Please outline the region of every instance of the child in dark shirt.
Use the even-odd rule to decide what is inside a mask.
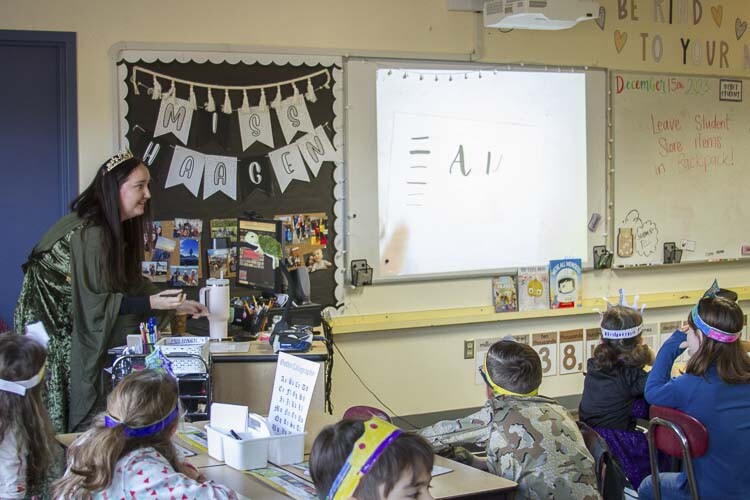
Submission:
[[[602,341],[594,350],[594,356],[588,360],[582,399],[579,409],[579,418],[593,428],[607,441],[611,451],[620,464],[635,489],[650,472],[647,437],[635,428],[637,418],[648,418],[647,407],[643,398],[648,373],[643,368],[653,363],[653,352],[643,343],[641,333],[643,321],[641,311],[637,309],[637,297],[632,307],[628,306],[620,289],[620,304],[609,307],[603,315],[601,323]]]

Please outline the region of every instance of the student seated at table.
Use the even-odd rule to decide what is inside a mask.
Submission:
[[[68,469],[63,477],[52,486],[56,498],[89,498],[93,499],[122,498],[174,498],[237,499],[236,493],[225,487],[206,480],[195,467],[181,459],[171,440],[180,419],[180,414],[177,381],[169,374],[147,369],[130,374],[121,380],[107,399],[107,411],[95,418],[93,425],[72,444],[68,452]]]
[[[62,450],[56,445],[52,424],[42,401],[42,392],[44,388],[44,374],[47,354],[45,346],[30,335],[20,335],[10,332],[0,334],[0,498],[5,499],[26,497],[45,494],[50,481],[60,476],[61,471],[56,470],[62,461]]]
[[[579,500],[600,498],[597,488],[594,461],[575,422],[564,408],[553,399],[537,395],[542,378],[542,368],[539,356],[530,346],[510,340],[502,340],[492,345],[487,353],[481,373],[488,387],[488,401],[480,411],[458,420],[443,421],[421,430],[420,434],[429,440],[437,453],[449,451],[451,447],[466,444],[478,444],[486,449],[486,460],[471,456],[467,462],[472,466],[483,469],[518,483],[517,499],[553,498],[557,500]]]
[[[636,430],[636,419],[648,419],[648,408],[643,395],[648,374],[644,367],[653,363],[653,354],[648,345],[643,343],[642,332],[643,324],[642,309],[638,309],[636,297],[632,306],[628,305],[621,288],[619,305],[609,305],[601,320],[602,341],[594,348],[593,358],[588,359],[582,398],[579,408],[579,418],[602,436],[624,471],[633,488],[637,489],[644,477],[650,474],[650,466],[647,437],[644,433]]]
[[[692,460],[700,498],[735,499],[748,498],[749,484],[745,476],[746,462],[750,454],[750,360],[739,341],[743,328],[743,311],[736,302],[720,296],[716,281],[692,310],[688,318],[688,325],[678,330],[662,345],[646,383],[645,394],[647,401],[651,404],[676,408],[694,417],[706,427],[709,438],[708,449],[704,455]],[[660,473],[660,488],[663,500],[691,498],[685,472],[673,473]],[[672,363],[686,348],[691,355],[683,375],[672,380],[670,376]],[[643,499],[654,498],[652,477],[648,475],[639,488],[639,497]]]
[[[431,446],[420,436],[406,433],[384,420],[374,417],[367,421],[355,420],[344,420],[324,428],[314,441],[310,455],[310,474],[320,499],[345,500],[352,498],[356,500],[403,500],[407,499],[432,500],[429,489],[434,458]]]

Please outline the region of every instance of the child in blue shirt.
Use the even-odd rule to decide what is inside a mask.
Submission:
[[[698,419],[708,429],[709,439],[708,449],[704,456],[692,460],[700,498],[747,499],[746,461],[750,454],[750,359],[741,346],[739,340],[743,327],[743,313],[740,307],[731,300],[718,296],[718,285],[714,284],[692,310],[686,326],[674,332],[661,348],[646,383],[645,394],[647,401],[651,404],[676,408]],[[662,499],[690,499],[686,473],[660,473]],[[691,355],[684,375],[671,380],[670,375],[673,362],[686,348]],[[652,476],[648,476],[638,490],[641,499],[653,498]]]

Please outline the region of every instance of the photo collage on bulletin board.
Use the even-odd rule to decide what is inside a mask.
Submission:
[[[152,209],[155,221],[153,234],[146,237],[149,247],[142,266],[143,276],[165,286],[200,287],[206,278],[224,276],[239,284],[252,267],[249,250],[238,231],[238,219],[282,220],[282,249],[277,261],[292,270],[304,266],[309,270],[311,301],[325,306],[340,306],[343,294],[337,291],[335,215],[334,172],[342,158],[343,147],[334,122],[340,105],[334,92],[341,69],[330,63],[291,64],[288,60],[277,63],[179,62],[170,58],[168,63],[157,58],[154,62],[137,59],[120,61],[121,86],[125,86],[123,112],[127,127],[126,139],[131,150],[149,166],[151,177]],[[216,240],[227,239],[227,244],[216,244]]]

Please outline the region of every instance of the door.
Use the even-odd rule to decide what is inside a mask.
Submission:
[[[23,278],[21,267],[34,245],[50,225],[69,211],[68,205],[78,192],[75,33],[0,30],[0,67],[4,76],[0,79],[0,97],[3,101],[0,116],[0,150],[3,154],[0,160],[0,233],[3,237],[3,257],[0,261],[0,319],[12,328],[13,312]]]

